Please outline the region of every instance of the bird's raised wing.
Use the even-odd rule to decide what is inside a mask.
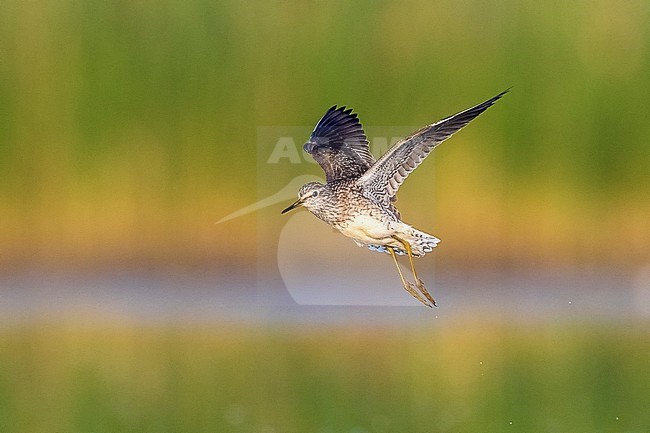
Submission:
[[[356,113],[352,113],[352,109],[348,109],[344,106],[339,108],[333,106],[328,110],[315,127],[308,142],[302,148],[313,157],[325,171],[327,183],[344,179],[357,179],[370,168],[375,161],[369,150],[368,141]]]
[[[508,91],[507,90],[480,104],[427,126],[398,142],[376,161],[356,182],[361,185],[366,196],[388,206],[401,185],[410,173],[415,170],[434,148],[453,134],[462,128],[492,105]]]

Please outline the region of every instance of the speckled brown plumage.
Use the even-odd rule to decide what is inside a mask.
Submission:
[[[373,250],[391,254],[395,262],[405,289],[414,297],[427,306],[435,306],[435,302],[416,273],[412,258],[424,255],[432,250],[440,241],[436,237],[416,229],[402,221],[398,210],[394,205],[397,191],[409,174],[415,170],[436,146],[462,128],[492,105],[508,91],[504,91],[487,101],[427,126],[398,142],[377,160],[370,153],[367,139],[357,115],[345,107],[331,107],[317,124],[304,148],[319,163],[326,175],[326,184],[314,182],[303,185],[299,192],[297,201],[283,211],[283,213],[302,205],[319,218],[354,240],[360,246],[365,246]],[[416,286],[405,279],[397,262],[396,254],[408,256]]]

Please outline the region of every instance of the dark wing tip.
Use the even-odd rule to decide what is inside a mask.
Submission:
[[[481,112],[493,105],[493,104],[511,90],[512,87],[509,88],[501,92],[495,96],[480,104],[470,109],[471,110],[480,110],[480,113]]]
[[[359,123],[357,114],[352,112],[352,108],[348,109],[345,105],[339,107],[335,104],[324,114],[317,124],[312,133],[312,137],[317,136],[326,136],[322,133],[327,131],[327,126],[335,126],[343,123]],[[347,121],[352,120],[352,122]]]
[[[340,146],[343,140],[351,140],[352,143],[365,143],[367,140],[361,124],[356,113],[350,108],[334,105],[327,111],[319,121],[312,132],[309,142],[304,146],[305,150],[310,153],[317,150],[318,145],[330,145],[334,147]],[[314,143],[314,145],[309,145],[309,143]]]
[[[333,105],[333,106],[329,108],[323,117],[324,118],[328,116],[329,114],[338,110],[346,108],[343,105],[340,109],[337,105]]]
[[[492,98],[493,101],[495,101],[499,99],[509,92],[512,88],[512,85],[505,90],[499,93],[499,94]]]
[[[511,87],[510,87],[484,102],[444,119],[438,123],[440,124],[449,123],[448,127],[453,125],[458,127],[458,129],[465,125],[489,108],[498,100],[510,91]]]

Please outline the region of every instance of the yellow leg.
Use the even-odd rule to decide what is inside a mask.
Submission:
[[[407,242],[396,236],[391,236],[396,240],[401,244],[402,244],[407,253],[409,260],[411,268],[416,284],[416,286],[425,297],[435,306],[437,305],[434,299],[430,294],[424,285],[423,281],[419,278],[415,269],[414,265],[411,245]]]
[[[421,294],[416,291],[411,283],[406,281],[404,277],[396,257],[396,253],[392,247],[387,247],[389,250],[397,268],[400,278],[405,289],[408,292],[415,298],[419,301],[426,306],[431,308],[431,305],[423,298]]]

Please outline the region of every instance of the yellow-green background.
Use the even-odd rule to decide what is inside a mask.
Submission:
[[[73,274],[139,268],[220,269],[229,276],[256,263],[257,239],[254,216],[231,221],[227,227],[213,225],[216,220],[259,199],[257,155],[268,150],[257,140],[258,125],[312,125],[329,105],[353,106],[367,125],[423,125],[477,103],[512,85],[511,93],[441,149],[401,190],[400,205],[419,226],[435,217],[435,233],[450,241],[437,255],[440,266],[496,270],[597,268],[631,273],[650,262],[650,4],[644,1],[546,2],[524,1],[359,2],[63,1],[2,1],[0,22],[0,271],[7,276],[44,269]],[[28,317],[0,328],[0,427],[5,431],[324,431],[648,431],[649,357],[648,324],[642,318],[513,326],[466,319],[443,331],[430,324],[374,327],[263,325],[229,328],[218,319],[202,328],[148,325],[85,320],[81,314],[56,320]],[[278,178],[318,172],[315,165],[302,164],[277,173]]]

